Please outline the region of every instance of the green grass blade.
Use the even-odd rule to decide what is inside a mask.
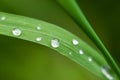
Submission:
[[[104,57],[97,53],[100,53],[98,52],[87,44],[82,40],[69,32],[55,25],[42,21],[25,17],[11,14],[0,12],[0,34],[3,35],[9,36],[25,40],[39,44],[44,45],[48,47],[57,51],[63,55],[64,55],[82,66],[83,67],[97,76],[98,76],[103,79],[106,80],[105,75],[103,75],[102,71],[101,73],[101,69],[104,65],[108,65],[106,61],[105,62]],[[110,76],[115,77],[116,80],[117,80],[117,77],[113,76],[115,75],[114,73],[112,74],[108,73]]]
[[[118,75],[119,77],[120,75],[120,71],[118,66],[112,57],[109,53],[107,49],[105,47],[102,42],[96,34],[94,30],[93,30],[91,26],[85,17],[83,13],[77,4],[75,0],[58,0],[58,1],[68,12],[71,16],[76,22],[79,26],[79,27],[83,29],[83,30],[89,37],[96,45],[100,50],[106,59],[109,64],[114,70]]]

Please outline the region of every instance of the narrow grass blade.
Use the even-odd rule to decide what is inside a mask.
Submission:
[[[106,61],[105,62],[104,57],[97,53],[100,53],[98,52],[91,47],[82,40],[69,32],[55,25],[42,21],[25,17],[11,14],[0,12],[0,34],[3,35],[9,36],[25,40],[39,44],[44,45],[48,47],[57,51],[63,55],[64,55],[82,66],[83,67],[97,76],[98,76],[103,79],[106,80],[105,76],[102,72],[101,69],[104,65],[108,65]],[[112,74],[108,73],[110,76],[115,77],[116,80],[117,80],[117,77],[113,76],[115,75],[114,73]]]
[[[107,49],[105,47],[102,42],[96,34],[95,32],[85,17],[83,13],[77,4],[75,0],[58,0],[58,1],[68,12],[71,16],[76,22],[79,26],[79,27],[83,29],[83,30],[89,37],[96,45],[102,53],[106,59],[109,64],[114,70],[118,75],[119,77],[120,75],[120,71],[118,66],[112,57],[109,53]]]

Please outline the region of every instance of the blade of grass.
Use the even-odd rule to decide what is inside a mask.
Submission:
[[[87,20],[80,8],[77,4],[75,0],[58,0],[58,1],[66,10],[76,22],[79,26],[79,27],[83,29],[83,30],[89,37],[96,45],[100,51],[101,51],[104,56],[104,57],[107,61],[109,64],[114,70],[117,74],[119,77],[120,75],[120,71],[118,66],[110,54],[106,48],[103,44],[102,42],[97,35]]]
[[[0,34],[3,35],[9,36],[25,40],[39,44],[45,45],[46,46],[57,51],[63,55],[64,55],[82,66],[83,67],[95,75],[103,79],[103,80],[107,80],[106,79],[102,73],[101,71],[101,67],[104,65],[108,65],[106,61],[105,60],[102,55],[98,54],[100,52],[98,52],[87,44],[82,40],[69,32],[55,25],[42,21],[25,17],[11,14],[0,12]],[[112,74],[111,76],[113,76]],[[116,79],[117,80],[117,76]]]

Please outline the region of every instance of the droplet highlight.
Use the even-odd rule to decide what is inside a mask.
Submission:
[[[15,36],[20,36],[22,32],[19,28],[16,28],[12,30],[12,34]]]
[[[39,26],[36,27],[37,30],[41,30],[41,27]]]
[[[69,52],[69,55],[72,55],[72,52]]]
[[[109,73],[110,67],[108,66],[103,66],[101,69],[101,71],[105,77],[109,80],[114,80],[113,76]]]
[[[79,54],[82,54],[80,55],[84,54],[83,50],[81,48],[79,51]]]
[[[54,39],[52,40],[51,41],[51,46],[54,48],[58,48],[60,44],[58,39]]]
[[[91,62],[92,60],[92,58],[90,57],[88,57],[88,61]]]
[[[42,37],[38,37],[37,36],[36,41],[38,41],[38,42],[42,40]]]
[[[75,39],[72,40],[73,45],[78,45],[80,43]]]
[[[1,18],[2,21],[6,19],[6,17],[4,16],[2,17]]]

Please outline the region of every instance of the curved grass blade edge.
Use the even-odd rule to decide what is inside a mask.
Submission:
[[[24,16],[20,16],[6,13],[0,12],[0,34],[3,35],[9,36],[25,40],[32,42],[33,42],[47,46],[52,49],[56,50],[57,51],[63,55],[74,61],[79,64],[86,69],[95,75],[103,79],[104,80],[106,80],[106,78],[101,71],[102,66],[107,65],[108,65],[106,61],[105,62],[104,57],[97,53],[100,53],[98,52],[91,47],[82,40],[76,36],[65,30],[55,25],[42,21],[25,17]],[[112,74],[111,76],[113,76]]]

